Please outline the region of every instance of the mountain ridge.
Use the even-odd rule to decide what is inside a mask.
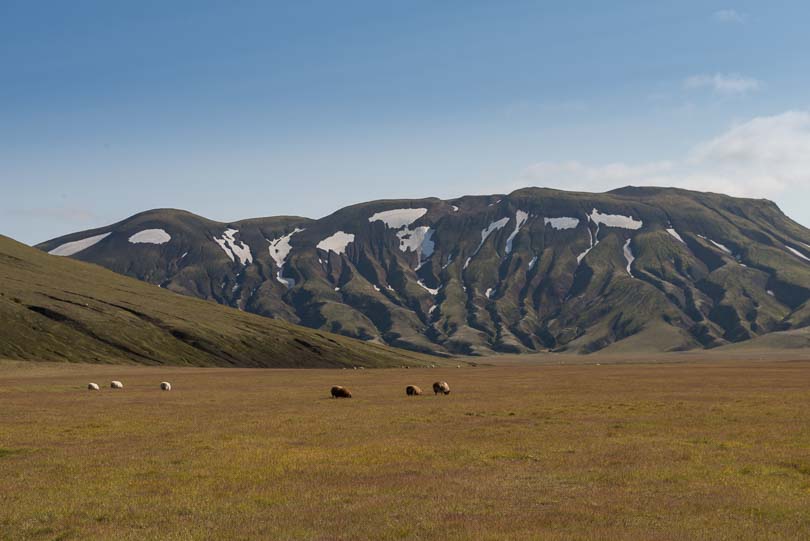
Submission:
[[[64,250],[66,244],[108,235],[71,256],[179,292],[310,327],[428,353],[488,354],[496,352],[574,351],[584,353],[599,351],[629,339],[659,343],[662,351],[715,347],[810,324],[810,231],[784,215],[773,202],[671,188],[628,186],[600,194],[530,187],[503,194],[464,196],[455,198],[387,199],[353,204],[320,219],[286,216],[216,222],[187,212],[162,209],[140,213],[112,225],[53,239],[36,246],[44,251]],[[165,243],[137,243],[137,234],[171,239]]]

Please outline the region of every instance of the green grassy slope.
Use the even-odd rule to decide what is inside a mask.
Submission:
[[[421,364],[426,361],[418,355],[301,327],[170,292],[155,286],[120,275],[95,265],[49,255],[0,235],[0,358],[104,363],[127,362],[160,365],[275,367],[396,366]]]

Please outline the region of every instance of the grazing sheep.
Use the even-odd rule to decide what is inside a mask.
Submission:
[[[87,389],[93,391],[99,391],[100,389],[99,385],[91,382],[91,383],[88,384]]]
[[[347,389],[341,386],[333,386],[331,389],[331,394],[333,398],[352,398],[352,393]]]
[[[444,381],[434,382],[433,386],[434,394],[442,394],[446,395],[450,393],[450,389],[448,383]]]
[[[160,383],[160,388],[164,391],[171,391],[171,387],[172,388],[170,383],[165,381]]]
[[[409,396],[418,396],[423,394],[423,393],[420,387],[413,385],[408,385],[406,388],[406,395]]]
[[[123,389],[123,385],[122,382],[115,380],[110,382],[110,388],[115,389]]]

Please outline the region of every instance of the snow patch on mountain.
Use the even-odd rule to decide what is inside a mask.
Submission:
[[[590,242],[590,246],[583,252],[577,256],[577,264],[579,265],[583,259],[587,256],[590,251],[597,246],[599,242],[598,238],[599,230],[599,226],[597,223],[597,230],[595,236],[591,231],[589,226],[588,230]]]
[[[596,233],[591,232],[590,227],[588,229],[590,244],[589,248],[577,256],[577,263],[580,264],[583,259],[599,244],[599,233],[602,225],[615,228],[622,228],[630,230],[639,230],[643,225],[643,221],[635,219],[629,216],[609,214],[602,214],[595,207],[587,218],[596,225]]]
[[[485,292],[485,296],[490,300],[495,293],[495,290],[492,288],[488,288]]]
[[[487,239],[494,231],[499,230],[506,226],[510,219],[506,217],[493,222],[486,228],[481,231],[481,241],[471,256],[467,258],[463,267],[465,269],[469,266],[471,259],[477,255],[483,246]]]
[[[417,280],[417,284],[424,289],[434,296],[438,295],[439,289],[441,288],[431,288],[426,285],[422,280]]]
[[[235,229],[227,229],[221,238],[214,237],[214,240],[232,261],[238,260],[243,266],[253,262],[253,257],[249,246],[241,241],[236,240],[234,236],[240,232]]]
[[[422,217],[429,211],[425,208],[401,208],[378,212],[369,217],[369,222],[382,221],[388,228],[399,230],[396,234],[400,241],[399,249],[403,252],[412,251],[417,253],[418,258],[417,271],[421,266],[425,259],[429,258],[434,252],[435,245],[432,239],[434,232],[429,226],[421,226],[410,230],[410,225]]]
[[[86,238],[81,240],[69,242],[61,245],[49,251],[48,254],[59,256],[72,256],[96,244],[110,235],[111,233],[102,234]]]
[[[163,229],[145,229],[129,237],[128,241],[133,244],[143,243],[154,244],[158,245],[167,243],[171,240],[171,236]]]
[[[729,248],[722,244],[717,242],[710,239],[709,238],[709,242],[710,242],[718,248],[722,250],[724,252],[730,255],[733,255],[731,250]]]
[[[581,262],[588,254],[594,247],[594,245],[592,245],[584,251],[577,256],[577,264],[580,264]]]
[[[417,253],[419,261],[417,268],[421,267],[422,263],[433,254],[436,245],[432,239],[434,232],[429,226],[421,226],[411,230],[407,227],[397,232],[397,236],[400,240],[400,250],[403,252],[412,251]]]
[[[288,234],[273,240],[268,239],[269,245],[269,252],[271,257],[279,268],[283,267],[291,249],[291,242],[290,244],[291,237],[297,233],[304,231],[304,229],[296,228]]]
[[[511,253],[513,241],[523,225],[525,224],[529,217],[529,214],[523,211],[517,210],[515,218],[515,228],[508,238],[507,238],[505,250],[507,254]]]
[[[632,239],[628,239],[623,247],[623,253],[625,258],[627,262],[627,271],[630,276],[634,277],[632,270],[632,265],[636,258],[635,257],[632,251],[631,244]]]
[[[700,238],[709,242],[722,251],[729,255],[733,255],[732,251],[726,246],[707,237],[702,235],[698,235]]]
[[[674,238],[680,242],[684,244],[686,244],[682,237],[679,234],[674,228],[667,228],[666,230],[668,234],[669,234]]]
[[[221,248],[231,260],[231,261],[235,261],[234,255],[227,243],[224,239],[214,238],[214,240]]]
[[[534,256],[530,261],[528,265],[528,270],[531,270],[536,264],[538,260],[538,256]]]
[[[344,253],[349,243],[353,242],[355,238],[354,234],[337,231],[337,232],[319,242],[316,246],[316,248],[327,252],[331,251],[340,254]]]
[[[273,240],[267,240],[270,244],[269,251],[271,257],[277,265],[278,269],[276,276],[277,280],[289,288],[295,286],[295,280],[291,278],[285,278],[282,276],[285,263],[288,256],[291,250],[291,245],[290,243],[291,237],[297,233],[304,231],[304,229],[296,228],[292,232]]]
[[[400,229],[411,224],[426,214],[429,210],[425,208],[405,208],[401,209],[395,209],[376,213],[368,218],[369,222],[381,221],[385,223],[387,227],[394,229]]]
[[[481,235],[481,240],[475,252],[476,255],[487,239],[494,231],[499,230],[506,226],[509,221],[509,217],[505,217],[501,219],[493,222],[486,228],[482,230]]]
[[[577,228],[580,222],[579,218],[569,217],[557,217],[555,218],[544,218],[545,225],[550,225],[553,229],[562,230],[573,229]]]
[[[806,261],[810,261],[810,259],[799,251],[792,247],[785,245],[786,248],[792,253],[798,257]]]
[[[600,213],[595,207],[589,217],[589,219],[598,225],[604,225],[608,227],[621,228],[632,230],[639,230],[643,225],[643,221],[639,220],[636,220],[629,216],[606,214]]]

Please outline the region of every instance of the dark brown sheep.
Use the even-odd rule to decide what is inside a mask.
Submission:
[[[423,394],[423,392],[420,387],[413,385],[408,385],[406,388],[406,395],[409,396],[418,396]]]
[[[352,393],[347,389],[341,386],[333,386],[331,389],[331,394],[333,398],[352,398]]]
[[[450,389],[448,383],[444,381],[440,381],[433,384],[433,389],[435,394],[442,394],[446,395],[450,393]]]

